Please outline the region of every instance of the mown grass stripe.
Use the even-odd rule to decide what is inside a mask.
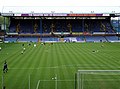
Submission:
[[[1,69],[0,67],[1,71],[3,67],[3,61],[2,63],[3,58],[9,58],[8,60],[8,64],[9,70],[7,74],[5,74],[6,78],[5,77],[5,82],[6,86],[10,89],[16,89],[17,85],[18,86],[20,87],[17,89],[24,89],[28,88],[28,75],[31,74],[31,88],[36,88],[36,85],[39,79],[43,80],[41,83],[40,89],[45,89],[49,87],[49,89],[51,89],[55,88],[55,82],[54,78],[52,81],[52,77],[56,77],[55,76],[56,73],[58,77],[58,87],[60,89],[71,89],[74,84],[74,75],[77,70],[82,69],[80,70],[89,69],[94,69],[98,70],[99,69],[103,70],[107,69],[111,69],[115,70],[120,68],[119,65],[120,65],[119,60],[118,60],[120,56],[119,43],[118,43],[56,43],[52,45],[46,44],[45,46],[39,45],[36,46],[38,47],[33,47],[33,43],[31,46],[27,46],[25,52],[22,56],[20,52],[21,52],[22,44],[5,44],[6,48],[4,48],[2,52],[11,52],[11,54],[16,54],[12,56],[9,54],[4,57],[4,55],[0,53]],[[108,76],[107,79],[113,79],[113,82],[110,82],[111,86],[110,89],[116,88],[117,89],[120,82],[120,81],[115,82],[117,81],[115,79],[120,77],[114,76]],[[98,86],[93,87],[86,82],[87,86],[91,89],[97,88]],[[98,76],[97,79],[98,78],[104,81],[103,76]],[[99,50],[99,52],[93,53],[92,51],[95,50]],[[104,88],[108,88],[108,86],[104,84]],[[94,80],[91,84],[95,84]],[[104,46],[102,49],[101,46],[103,44]],[[0,72],[0,75],[2,75],[2,72]],[[97,77],[93,76],[93,79]],[[112,83],[116,83],[113,86]],[[13,83],[11,86],[11,82]],[[13,49],[14,51],[10,50]],[[1,84],[1,79],[0,82]]]

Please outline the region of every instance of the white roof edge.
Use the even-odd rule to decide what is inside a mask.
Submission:
[[[92,13],[90,12],[95,13],[120,13],[120,6],[80,6],[82,7],[78,6],[4,6],[2,10],[2,13],[11,13],[9,12],[16,13],[53,13],[51,12],[58,13],[72,13],[70,12],[77,13]]]

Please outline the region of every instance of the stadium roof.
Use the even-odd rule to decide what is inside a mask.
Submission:
[[[7,7],[3,7],[2,12],[3,13],[104,13],[108,14],[115,13],[120,13],[120,6],[81,6],[83,7],[75,6],[74,7],[72,6],[73,7],[67,6],[60,6],[62,7],[58,6],[48,6],[50,7],[46,6],[40,6],[42,7],[36,6],[32,6],[34,7],[30,6],[26,7],[27,6],[21,6],[23,7],[18,6],[14,7],[16,6],[5,6]]]

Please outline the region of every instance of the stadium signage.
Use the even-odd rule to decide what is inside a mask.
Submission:
[[[32,14],[21,14],[21,16],[32,16]]]
[[[111,16],[108,14],[103,14],[103,16]]]
[[[115,14],[115,16],[120,16],[120,13],[116,13],[118,14]]]
[[[88,32],[83,32],[84,35],[92,35]]]
[[[67,16],[103,16],[103,14],[67,14]]]
[[[41,13],[36,13],[32,14],[32,16],[43,16],[43,14]]]
[[[70,13],[21,13],[23,14],[19,13],[1,13],[2,16],[18,16],[27,17],[31,16],[29,17],[33,16],[36,17],[34,16],[39,16],[44,17],[44,16],[48,17],[52,17],[56,16],[60,17],[64,16],[65,17],[100,17],[113,16],[120,16],[120,13],[112,14],[104,14],[106,13],[100,14],[91,14],[87,13],[89,14],[85,13],[87,14],[73,13],[68,14]]]
[[[71,34],[76,35],[82,35],[84,33],[80,32],[74,32]]]
[[[52,14],[46,13],[44,14],[42,15],[44,16],[52,16]]]
[[[53,33],[57,35],[61,34],[65,34],[66,35],[71,33],[67,32],[55,32]]]
[[[63,13],[56,13],[52,14],[52,16],[67,16],[67,14]]]
[[[111,16],[108,14],[74,14],[60,13],[35,13],[29,14],[31,13],[27,13],[25,14],[21,14],[21,16],[66,16],[64,17],[71,16],[79,17],[88,16],[95,16],[93,17],[98,16]],[[16,13],[15,16],[17,16]]]
[[[110,16],[107,14],[108,15],[98,14],[72,14],[60,13],[34,13],[36,14],[32,14],[32,16],[76,16],[74,17],[78,16],[80,17],[83,16]],[[27,16],[29,16],[28,14]]]
[[[93,32],[93,34],[107,34],[104,32]]]
[[[1,13],[2,16],[14,16],[14,14],[12,13]]]
[[[67,14],[63,13],[36,13],[32,14],[32,16],[67,16]]]
[[[14,14],[14,16],[21,16],[21,14]]]

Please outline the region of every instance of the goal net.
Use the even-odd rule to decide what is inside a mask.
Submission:
[[[120,87],[120,70],[78,70],[77,74],[76,75],[76,82],[77,80],[76,85],[76,89],[119,89]]]

